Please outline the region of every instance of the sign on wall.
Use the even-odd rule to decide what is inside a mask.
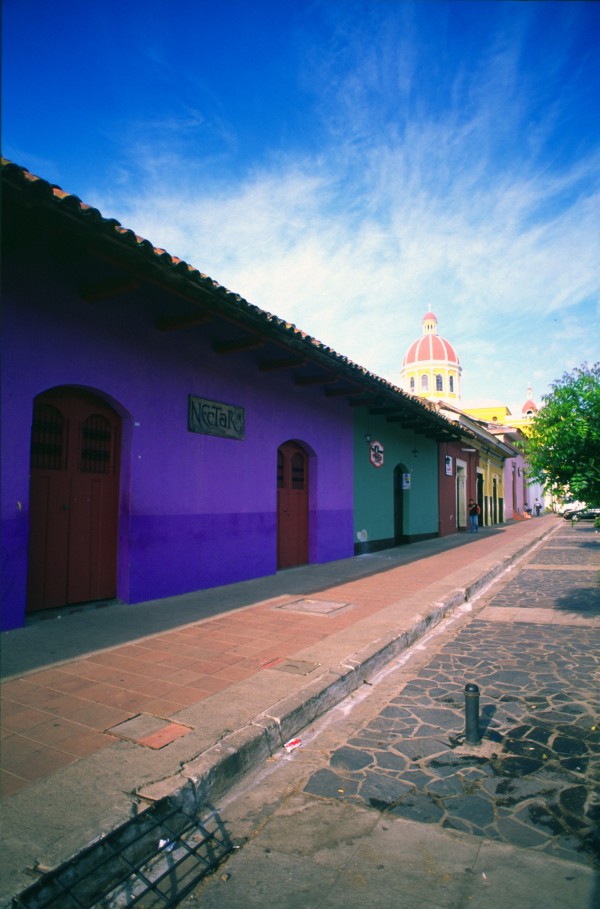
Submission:
[[[188,401],[188,431],[196,433],[207,434],[241,440],[245,438],[245,413],[244,408],[238,406],[210,400],[195,396],[189,394]]]
[[[402,473],[402,490],[410,490],[411,486],[411,477],[410,473]]]
[[[382,444],[378,441],[375,440],[370,443],[370,462],[377,468],[383,467],[384,462],[384,449]]]
[[[451,456],[447,455],[445,458],[445,474],[449,476],[453,476],[453,460]]]

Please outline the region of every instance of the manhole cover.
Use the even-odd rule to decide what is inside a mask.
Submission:
[[[316,614],[327,615],[342,609],[346,608],[351,604],[334,601],[301,598],[282,605],[276,608],[284,610],[314,613]]]
[[[281,671],[301,675],[307,675],[322,665],[317,662],[313,662],[297,660],[286,660],[270,667],[268,667],[277,671]]]

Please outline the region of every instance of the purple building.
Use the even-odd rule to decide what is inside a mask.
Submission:
[[[437,443],[460,438],[455,427],[432,406],[405,393],[290,325],[258,308],[59,189],[9,162],[3,162],[2,487],[2,629],[20,627],[30,612],[94,601],[142,602],[272,574],[279,569],[352,556],[367,527],[372,549],[435,534],[437,529],[435,452]],[[374,425],[387,452],[383,471],[364,463],[365,435]],[[418,437],[422,440],[419,472],[409,492],[407,458]],[[426,496],[428,520],[419,522]]]
[[[115,598],[130,604],[271,574],[279,567],[321,562],[353,555],[353,416],[346,397],[365,376],[362,370],[288,324],[259,309],[70,196],[12,164],[3,164],[4,238],[2,392],[2,628],[22,626],[26,612],[88,601]]]

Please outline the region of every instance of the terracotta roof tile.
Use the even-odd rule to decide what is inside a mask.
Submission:
[[[140,252],[147,259],[155,262],[167,270],[182,275],[191,283],[205,288],[229,305],[258,318],[261,322],[270,324],[287,336],[308,345],[339,366],[343,366],[348,372],[347,378],[366,381],[365,393],[372,393],[374,389],[390,396],[413,412],[420,411],[428,414],[436,424],[454,429],[452,422],[437,412],[434,406],[424,399],[418,399],[352,361],[295,326],[247,301],[240,295],[229,290],[182,259],[171,254],[125,227],[117,219],[104,217],[98,209],[81,201],[77,196],[66,192],[58,186],[50,183],[2,157],[2,174],[4,180],[17,187],[24,188],[33,193],[40,202],[53,203],[61,210],[71,215],[78,215],[83,221],[95,226],[98,232]]]

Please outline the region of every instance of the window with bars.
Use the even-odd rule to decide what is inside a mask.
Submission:
[[[59,410],[52,405],[44,404],[35,404],[31,436],[31,445],[30,460],[32,469],[51,470],[60,470],[65,468],[65,419]]]
[[[292,489],[304,489],[305,477],[305,461],[303,455],[299,453],[293,454],[291,465],[291,485]]]
[[[93,414],[86,419],[81,428],[80,467],[80,472],[91,473],[109,473],[112,469],[112,430],[109,421],[103,416],[99,414]]]
[[[436,374],[435,380],[436,382],[436,391],[441,392],[443,391],[443,378],[441,374]]]

